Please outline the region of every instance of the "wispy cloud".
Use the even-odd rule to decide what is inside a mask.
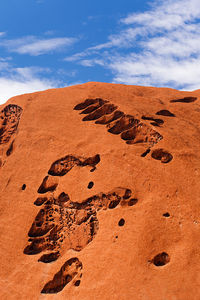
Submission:
[[[137,24],[143,26],[147,26],[151,25],[152,28],[161,29],[171,30],[174,28],[185,25],[185,22],[190,22],[194,21],[194,19],[200,16],[199,0],[158,0],[152,2],[152,9],[146,12],[142,13],[136,13],[138,14],[133,13],[120,21],[127,25],[133,24]]]
[[[73,45],[77,40],[76,38],[63,37],[49,38],[39,38],[35,36],[28,36],[26,37],[9,40],[8,39],[4,39],[0,41],[0,45],[1,47],[5,47],[9,52],[15,52],[21,54],[27,54],[31,55],[36,56],[49,53],[52,53],[56,51],[59,51]]]
[[[173,87],[181,89],[192,90],[200,88],[200,58],[195,59],[195,58],[189,60],[177,61],[172,57],[169,57],[165,60],[163,56],[155,56],[151,53],[145,53],[147,54],[135,55],[130,55],[126,57],[119,57],[118,60],[114,59],[110,66],[114,73],[114,82],[121,83],[141,85],[147,85],[164,86]]]
[[[120,20],[121,28],[119,33],[108,36],[107,42],[88,48],[83,51],[65,59],[67,61],[75,61],[83,65],[92,67],[100,62],[102,66],[109,69],[113,75],[113,82],[143,85],[168,86],[180,89],[188,89],[190,90],[200,88],[200,9],[199,0],[161,0],[153,2],[147,11],[140,13],[133,13]]]

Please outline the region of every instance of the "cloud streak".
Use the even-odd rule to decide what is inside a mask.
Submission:
[[[28,36],[23,38],[8,40],[5,39],[0,41],[0,45],[1,47],[5,47],[9,52],[14,52],[20,54],[26,54],[34,56],[42,55],[43,54],[52,53],[56,51],[59,51],[73,45],[77,40],[76,38],[63,37],[51,38],[40,38],[33,36]]]

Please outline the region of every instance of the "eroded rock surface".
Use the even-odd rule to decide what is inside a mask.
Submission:
[[[5,158],[13,153],[14,147],[15,138],[20,119],[22,113],[22,109],[20,106],[13,104],[9,104],[2,109],[0,113],[0,168],[5,162]]]
[[[121,134],[121,138],[126,141],[127,144],[145,143],[148,147],[152,147],[162,139],[162,135],[157,132],[149,126],[143,123],[138,119],[131,115],[128,115],[118,110],[116,105],[107,103],[110,101],[98,98],[94,99],[87,99],[83,102],[75,106],[73,110],[80,110],[84,109],[80,114],[89,114],[83,118],[82,121],[95,121],[96,124],[101,124],[106,125],[108,132],[116,135]],[[156,127],[165,122],[160,119],[151,118],[143,116],[141,119],[155,121],[150,123]]]
[[[33,300],[46,297],[56,300],[72,299],[119,300],[135,299],[161,300],[165,299],[200,300],[199,288],[200,222],[199,206],[200,142],[199,102],[200,90],[192,92],[185,92],[168,89],[96,83],[87,84],[15,97],[8,101],[0,110],[0,210],[1,218],[0,281],[2,285],[0,292],[0,300]]]

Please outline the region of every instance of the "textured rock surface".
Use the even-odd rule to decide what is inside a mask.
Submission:
[[[87,84],[14,97],[1,107],[0,118],[0,218],[0,246],[0,300],[19,299],[40,299],[99,300],[105,299],[130,300],[200,300],[200,266],[200,187],[199,183],[200,171],[200,91],[182,92],[171,89],[120,85],[100,83],[87,83]]]

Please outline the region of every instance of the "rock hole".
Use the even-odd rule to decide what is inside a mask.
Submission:
[[[35,239],[31,241],[33,242],[24,249],[24,254],[30,255],[34,255],[39,253],[45,249],[45,239],[43,238],[37,238],[39,239]]]
[[[105,125],[110,123],[120,118],[124,115],[124,113],[120,111],[115,111],[115,112],[109,115],[106,115],[102,117],[96,121],[95,120],[95,124],[100,124]]]
[[[163,216],[168,218],[169,216],[170,218],[170,214],[167,212],[163,214]]]
[[[153,120],[153,118],[152,117],[142,116],[141,119],[146,120]]]
[[[91,105],[96,105],[98,106],[99,104],[103,105],[103,104],[108,102],[108,100],[104,100],[100,98],[95,98],[97,99],[87,99],[79,104],[77,104],[74,108],[74,110],[81,110],[86,108]]]
[[[125,222],[126,221],[122,218],[121,218],[118,223],[118,226],[124,226]]]
[[[97,154],[92,157],[90,157],[86,159],[82,158],[78,158],[71,155],[68,155],[54,162],[51,166],[48,172],[49,175],[56,176],[63,176],[69,172],[74,166],[84,167],[85,166],[90,166],[94,168],[96,167],[96,163],[97,165],[100,161],[100,156],[101,155]]]
[[[34,205],[39,206],[40,206],[49,199],[47,199],[47,197],[42,198],[44,197],[40,197],[38,198],[34,201]]]
[[[156,115],[159,115],[171,117],[175,117],[175,114],[172,113],[168,110],[161,110],[157,112],[156,111]]]
[[[81,281],[80,280],[76,280],[78,281],[75,281],[74,285],[77,287],[80,285]]]
[[[90,189],[94,186],[94,182],[90,181],[88,185],[88,189]]]
[[[159,160],[163,163],[169,163],[173,158],[172,153],[171,155],[168,151],[161,149],[157,149],[153,151],[151,155],[152,157],[153,158],[157,160]]]
[[[153,119],[156,123],[160,125],[164,124],[164,121],[161,119]]]
[[[179,103],[191,103],[197,100],[197,97],[183,97],[185,98],[170,100],[171,103],[181,102]]]
[[[117,200],[114,200],[110,202],[108,207],[110,208],[108,209],[113,209],[118,206],[119,202],[120,204],[120,199],[115,199]]]
[[[146,157],[148,153],[150,153],[151,150],[148,148],[145,152],[141,154],[141,157]]]
[[[6,153],[7,156],[10,156],[11,155],[13,151],[13,146],[14,142],[13,140],[9,147]]]
[[[117,108],[118,107],[112,104],[106,104],[104,105],[98,109],[86,116],[81,120],[84,121],[91,121],[96,120],[98,119],[104,115],[110,114],[116,110]]]
[[[159,127],[159,124],[155,122],[151,122],[149,123],[153,126]]]
[[[58,196],[59,204],[66,202],[70,200],[69,195],[63,192]]]
[[[49,263],[54,261],[57,260],[60,255],[61,254],[57,251],[58,252],[53,252],[49,254],[45,254],[40,257],[38,261],[38,262]]]
[[[52,223],[48,223],[48,211],[45,209],[41,209],[38,213],[28,233],[28,236],[31,237],[36,237],[34,238],[40,237],[44,235],[49,232],[51,230],[51,235],[52,234],[55,232],[52,230],[51,229],[54,227],[54,224]],[[56,227],[55,226],[55,231],[56,231]]]
[[[137,123],[140,121],[135,119],[134,118],[134,117],[130,115],[124,115],[123,117],[114,123],[114,125],[112,124],[108,126],[108,132],[112,133],[113,134],[119,134],[131,128]]]
[[[83,102],[79,104],[74,107],[74,110],[80,110],[84,109],[89,106],[95,104],[99,102],[99,99],[97,98],[95,99],[87,99]]]
[[[164,124],[164,121],[161,119],[156,119],[152,117],[141,116],[143,117],[140,117],[144,120],[154,121],[154,122],[150,124],[155,124],[153,123],[157,124],[157,126]]]
[[[169,255],[165,252],[163,252],[159,254],[154,257],[152,261],[155,266],[163,266],[167,264],[168,262],[169,264],[170,259]]]
[[[137,129],[135,128],[131,128],[133,129],[130,129],[126,131],[121,134],[121,139],[126,140],[124,141],[134,140],[136,138],[137,134]]]
[[[23,184],[21,189],[24,190],[26,189],[26,184]]]
[[[43,180],[43,181],[38,190],[38,193],[42,194],[47,192],[50,191],[54,191],[56,188],[58,184],[56,181],[54,181],[53,177],[46,176]]]
[[[138,200],[139,199],[133,198],[129,200],[128,205],[128,206],[132,206],[136,204],[138,201]]]
[[[84,160],[81,164],[81,166],[86,166],[88,165],[93,167],[94,168],[100,161],[100,155],[98,154],[92,157],[90,157]]]
[[[80,113],[82,114],[89,114],[93,112],[105,104],[107,101],[105,101],[101,99],[98,100],[100,101],[96,103],[92,105],[91,105],[87,108]]]
[[[123,199],[129,199],[130,198],[132,193],[131,189],[126,189],[124,195],[123,194]]]
[[[60,159],[55,161],[51,166],[48,172],[49,175],[56,176],[63,176],[69,172],[75,165],[80,165],[80,163],[81,163],[79,159],[71,155],[68,155]]]

